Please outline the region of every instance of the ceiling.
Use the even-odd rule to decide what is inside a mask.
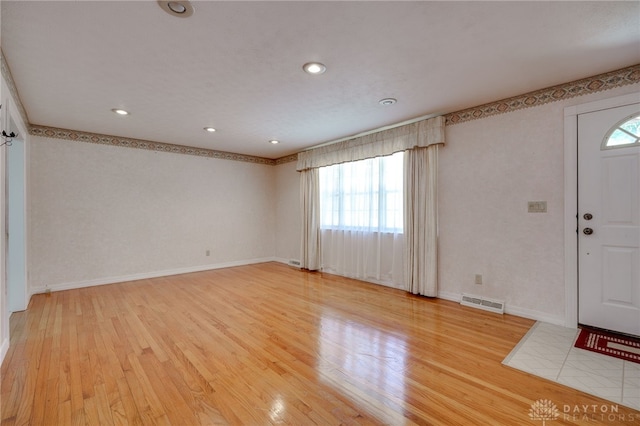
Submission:
[[[450,112],[640,63],[640,2],[464,2],[224,1],[193,1],[194,14],[186,19],[169,15],[154,1],[1,1],[1,46],[31,124],[205,148],[276,159],[309,147],[418,117]],[[302,69],[303,63],[320,60],[328,69],[323,75],[307,75]],[[378,101],[389,96],[398,100],[394,106],[381,106]],[[124,118],[113,113],[112,108],[122,108],[132,113]],[[202,130],[208,125],[218,129],[214,134]],[[267,143],[273,138],[282,141],[277,146]]]

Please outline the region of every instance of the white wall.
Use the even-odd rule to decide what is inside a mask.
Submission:
[[[565,322],[564,240],[564,107],[639,91],[639,84],[455,125],[446,127],[446,147],[440,150],[439,205],[440,233],[440,291],[443,297],[456,299],[463,292],[505,300],[508,312],[560,324]],[[548,213],[527,213],[527,201],[547,201]],[[474,285],[475,274],[483,274],[483,285]]]
[[[271,166],[54,139],[32,137],[30,156],[30,230],[29,249],[30,292],[37,293],[47,288],[60,289],[268,260],[273,259],[275,242],[275,168]]]
[[[296,162],[291,162],[276,166],[276,243],[275,254],[279,261],[287,263],[291,260],[300,260],[300,240],[301,216],[299,202],[299,174],[296,170]]]
[[[440,236],[440,292],[452,299],[465,292],[506,300],[506,306],[524,308],[545,313],[551,316],[560,315],[564,312],[563,259],[564,246],[563,239],[563,107],[557,103],[446,127],[447,144],[440,152],[439,200]],[[527,213],[527,201],[547,201],[548,213]],[[475,274],[483,274],[483,285],[474,285]]]
[[[639,84],[446,127],[446,146],[439,151],[439,211],[440,231],[439,288],[441,297],[458,301],[462,292],[505,300],[507,312],[560,324],[565,322],[564,243],[564,107],[640,91]],[[290,217],[299,216],[298,180],[294,162],[289,167],[279,166],[278,185],[279,211],[286,211]],[[299,227],[286,229],[285,218],[278,227],[277,242],[282,257],[293,252],[299,239]],[[547,201],[548,212],[544,214],[527,213],[527,201]],[[475,274],[483,274],[484,285],[474,284]]]

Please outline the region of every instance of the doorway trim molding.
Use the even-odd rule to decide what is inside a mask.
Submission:
[[[565,327],[577,328],[578,322],[578,238],[577,234],[578,224],[577,220],[578,210],[578,115],[591,112],[628,105],[640,102],[640,92],[629,94],[568,107],[564,108],[564,262],[565,302]]]

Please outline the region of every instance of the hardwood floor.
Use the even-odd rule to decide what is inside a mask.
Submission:
[[[34,296],[27,311],[11,316],[11,346],[2,367],[1,416],[3,425],[50,425],[171,424],[175,425],[354,424],[457,424],[511,425],[542,424],[529,418],[531,404],[540,399],[552,400],[562,413],[552,424],[580,423],[585,418],[565,418],[561,407],[579,405],[612,406],[608,402],[500,365],[502,360],[529,329],[534,321],[467,308],[451,302],[417,297],[401,291],[329,275],[298,271],[278,263],[255,265],[81,289]],[[618,414],[640,419],[639,412],[620,406]],[[606,419],[591,416],[588,424],[614,424]]]

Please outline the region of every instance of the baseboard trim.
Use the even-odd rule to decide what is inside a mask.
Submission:
[[[556,325],[566,326],[564,316],[557,316],[535,310],[510,305],[508,301],[505,304],[505,314],[508,314]],[[450,292],[440,291],[438,294],[438,298],[439,298],[460,303],[461,298],[461,294]]]
[[[273,256],[266,258],[260,258],[220,263],[215,264],[181,268],[144,273],[104,278],[51,285],[52,286],[40,287],[31,289],[29,297],[35,294],[41,294],[49,291],[54,292],[103,285],[147,279],[161,277],[211,270],[262,263],[277,261]]]
[[[460,294],[449,292],[439,291],[437,295],[438,298],[455,302],[460,302],[462,296]]]
[[[288,265],[289,259],[287,259],[279,257],[274,257],[272,260],[276,262],[286,264]]]
[[[509,306],[508,301],[505,305],[505,313],[538,321],[552,324],[561,326],[565,326],[565,320],[564,316],[557,316],[547,313],[535,310],[525,308]]]

